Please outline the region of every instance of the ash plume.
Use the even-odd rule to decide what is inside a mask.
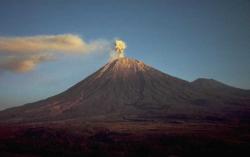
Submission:
[[[4,71],[21,72],[27,72],[33,70],[39,64],[43,62],[48,61],[55,60],[55,55],[62,53],[74,55],[75,54],[80,54],[84,55],[92,53],[101,52],[109,52],[111,45],[109,41],[102,39],[97,39],[90,42],[84,41],[80,36],[72,34],[62,34],[60,35],[39,35],[35,36],[15,37],[0,37],[0,70]]]
[[[126,43],[122,40],[117,39],[117,40],[114,41],[114,46],[113,50],[110,55],[110,60],[113,60],[118,58],[122,58],[126,55],[125,54],[124,52],[127,47]]]

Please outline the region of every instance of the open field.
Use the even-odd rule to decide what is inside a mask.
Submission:
[[[99,156],[123,156],[145,157],[158,156],[243,156],[250,155],[250,129],[249,125],[245,124],[238,125],[234,124],[200,123],[190,123],[179,122],[172,123],[150,122],[90,122],[69,121],[65,122],[44,123],[22,124],[2,124],[0,127],[0,144],[1,156],[26,157],[59,156],[88,156],[92,157]]]

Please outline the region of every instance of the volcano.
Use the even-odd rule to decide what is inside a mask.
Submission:
[[[0,122],[29,122],[54,121],[74,119],[90,121],[162,121],[177,120],[222,121],[220,120],[234,121],[249,120],[250,106],[250,91],[236,88],[226,85],[218,81],[211,79],[200,79],[190,82],[171,76],[149,66],[140,61],[124,57],[113,60],[109,62],[97,71],[82,81],[62,93],[47,99],[17,107],[4,110],[0,112]]]

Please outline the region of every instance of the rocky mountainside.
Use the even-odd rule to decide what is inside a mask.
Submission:
[[[232,120],[234,121],[249,120],[250,106],[250,91],[232,87],[211,79],[200,79],[190,82],[174,77],[159,71],[147,65],[140,61],[124,57],[111,61],[96,72],[67,90],[60,94],[41,101],[24,105],[20,107],[11,108],[0,112],[0,122],[27,122],[59,120],[78,119],[91,121],[92,120],[105,121],[150,120],[160,120],[164,121],[169,120]]]

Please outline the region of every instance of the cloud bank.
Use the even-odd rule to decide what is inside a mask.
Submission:
[[[40,63],[47,61],[51,61],[55,59],[54,55],[60,53],[73,54],[86,54],[96,52],[104,52],[109,50],[111,45],[109,41],[105,40],[96,40],[86,43],[82,38],[77,35],[69,34],[64,34],[60,35],[45,35],[22,37],[0,37],[0,70],[3,70],[17,72],[27,72],[32,70]]]

